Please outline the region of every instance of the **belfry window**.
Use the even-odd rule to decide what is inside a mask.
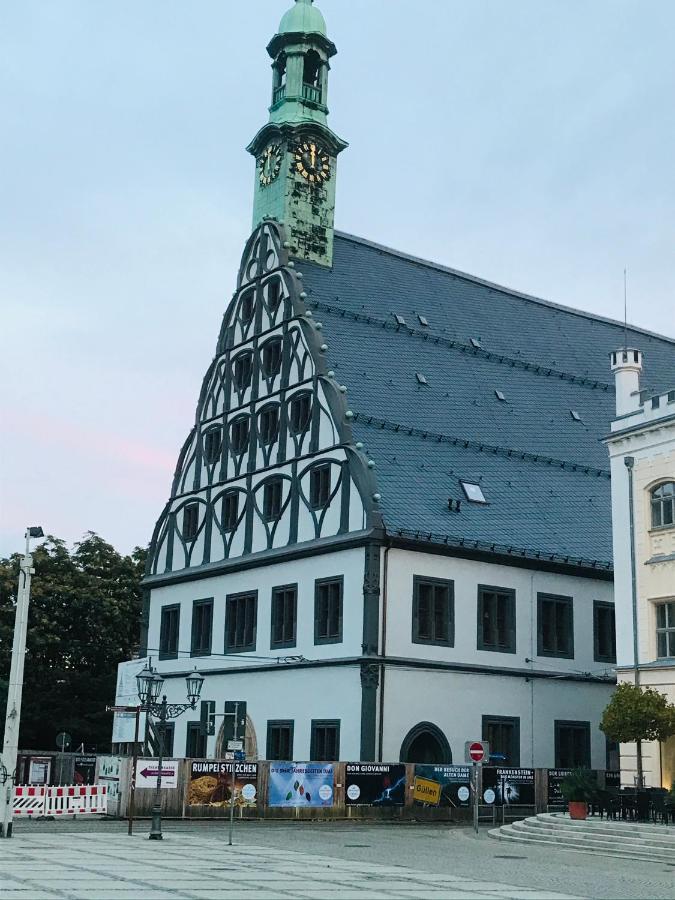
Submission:
[[[272,102],[275,104],[284,98],[286,90],[287,59],[285,53],[280,53],[273,66],[273,95]]]
[[[651,506],[652,528],[659,528],[672,527],[675,523],[675,482],[666,482],[653,489],[651,493]]]
[[[282,342],[280,338],[275,338],[266,342],[262,349],[262,364],[263,372],[266,377],[272,377],[280,372],[281,367],[282,355]]]
[[[314,50],[309,50],[305,55],[303,73],[303,96],[307,99],[319,103],[321,102],[321,79],[323,63],[318,53]]]

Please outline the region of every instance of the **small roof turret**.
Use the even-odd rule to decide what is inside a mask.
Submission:
[[[313,0],[295,0],[294,6],[284,14],[280,23],[278,34],[300,33],[309,34],[319,34],[327,38],[327,29],[325,20],[320,10],[313,5]]]

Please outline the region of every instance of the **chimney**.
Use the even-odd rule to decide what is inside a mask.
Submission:
[[[611,369],[615,377],[616,403],[616,416],[620,417],[640,409],[640,374],[642,370],[642,351],[631,348],[623,348],[610,353]]]

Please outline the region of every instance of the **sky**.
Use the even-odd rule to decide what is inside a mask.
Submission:
[[[291,0],[7,0],[0,9],[0,557],[21,548],[25,526],[35,525],[72,543],[93,529],[123,552],[147,543],[168,495],[177,454],[194,420],[201,380],[214,353],[220,321],[233,290],[240,255],[251,228],[254,161],[243,149],[267,119],[272,74],[265,48]],[[330,126],[351,145],[339,158],[336,227],[390,246],[556,302],[615,318],[623,316],[623,269],[628,268],[629,321],[675,338],[674,2],[660,0],[320,0],[338,53],[330,73]]]

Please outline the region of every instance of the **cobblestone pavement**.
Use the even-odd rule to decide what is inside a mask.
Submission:
[[[364,861],[341,860],[330,856],[284,849],[239,845],[228,847],[221,834],[168,832],[162,842],[149,843],[145,835],[127,836],[117,833],[69,833],[61,829],[52,833],[18,834],[11,840],[0,843],[0,897],[4,900],[36,900],[62,898],[69,900],[181,900],[286,900],[290,898],[321,898],[383,900],[425,898],[447,900],[567,900],[572,895],[526,889],[505,884]]]
[[[220,898],[326,898],[377,897],[439,898],[448,897],[538,898],[572,896],[606,900],[675,900],[675,865],[654,864],[533,845],[501,843],[488,838],[486,830],[477,838],[470,828],[442,824],[405,824],[337,821],[237,821],[234,849],[227,847],[227,822],[210,820],[164,821],[164,842],[148,842],[149,821],[137,821],[133,839],[126,836],[126,823],[109,819],[83,818],[54,821],[15,820],[15,838],[0,842],[0,900],[31,900],[43,897],[96,900],[108,898]]]

